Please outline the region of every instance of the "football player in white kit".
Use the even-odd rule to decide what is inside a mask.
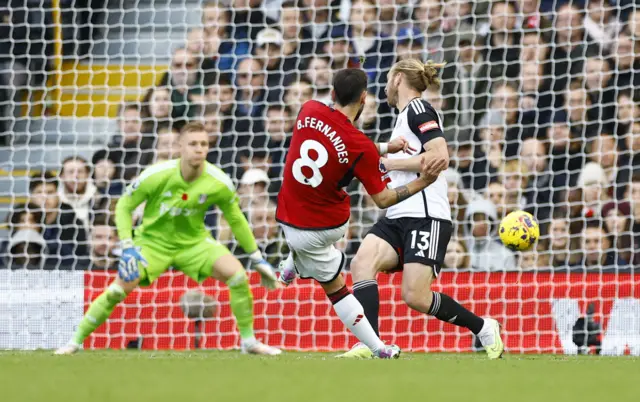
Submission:
[[[452,232],[451,212],[447,196],[447,181],[442,173],[449,166],[449,153],[440,118],[428,101],[422,99],[422,93],[430,86],[439,86],[438,69],[444,66],[430,62],[426,64],[415,59],[406,59],[395,64],[389,72],[386,90],[389,105],[400,110],[392,135],[392,139],[402,136],[409,141],[410,146],[421,151],[419,155],[413,156],[400,153],[392,154],[382,161],[389,173],[391,187],[401,186],[415,179],[420,171],[422,157],[426,160],[432,175],[440,174],[436,181],[420,192],[387,209],[386,217],[377,222],[364,239],[351,265],[354,295],[364,307],[365,315],[376,332],[378,328],[379,297],[376,276],[378,272],[390,272],[403,269],[402,292],[403,300],[413,309],[452,324],[467,328],[477,335],[491,360],[502,357],[504,346],[500,336],[500,326],[495,319],[479,317],[445,294],[432,291],[431,284],[439,273]],[[363,344],[357,344],[341,357],[365,358],[371,357],[371,352]]]

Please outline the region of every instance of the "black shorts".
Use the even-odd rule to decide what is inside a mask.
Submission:
[[[453,231],[453,227],[451,221],[429,218],[414,218],[410,217],[391,219],[385,217],[377,222],[368,233],[381,238],[393,247],[399,257],[399,266],[394,270],[401,270],[405,263],[417,263],[432,266],[434,271],[434,275],[438,275],[445,257],[447,247]]]

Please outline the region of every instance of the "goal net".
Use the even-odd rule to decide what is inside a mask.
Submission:
[[[387,106],[385,88],[392,64],[408,58],[447,63],[440,71],[441,85],[430,85],[422,96],[438,110],[452,165],[445,173],[455,230],[434,288],[451,296],[479,315],[493,317],[502,322],[507,349],[514,353],[565,353],[640,354],[640,280],[637,275],[640,214],[640,11],[633,1],[522,0],[518,1],[407,0],[211,0],[14,0],[0,2],[0,221],[0,348],[54,348],[67,342],[86,309],[115,276],[120,249],[114,223],[114,207],[125,188],[149,165],[179,157],[176,132],[189,121],[202,121],[209,135],[208,161],[221,167],[235,181],[241,206],[267,259],[276,265],[288,252],[275,218],[276,201],[294,121],[302,104],[312,98],[330,105],[332,74],[342,68],[362,68],[369,77],[369,93],[357,126],[375,141],[389,141],[398,111]],[[225,286],[211,279],[199,284],[172,269],[148,287],[134,291],[85,343],[85,348],[142,348],[147,349],[236,348],[239,342]],[[249,272],[254,291],[256,336],[272,345],[299,351],[344,350],[355,342],[333,312],[319,285],[302,279],[286,289],[268,293],[260,287],[258,274]],[[401,273],[379,275],[381,338],[406,350],[468,352],[478,348],[471,333],[409,309],[402,299]],[[347,236],[337,244],[352,259],[368,230],[384,215],[356,181],[346,188],[353,204]],[[518,210],[530,211],[540,223],[541,235],[533,251],[512,252],[498,241],[497,224],[507,213]],[[190,288],[210,295],[215,301],[213,318],[186,318],[181,298]],[[249,268],[247,256],[240,250],[221,214],[214,210],[207,213],[206,227]]]

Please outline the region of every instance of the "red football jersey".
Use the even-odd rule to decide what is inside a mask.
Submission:
[[[338,227],[346,223],[350,216],[350,203],[349,196],[343,188],[355,177],[361,181],[369,194],[376,194],[384,190],[388,181],[380,163],[380,156],[374,143],[352,124],[344,114],[317,101],[311,100],[303,105],[296,120],[283,174],[283,183],[278,197],[277,220],[282,223],[297,228],[318,230]]]

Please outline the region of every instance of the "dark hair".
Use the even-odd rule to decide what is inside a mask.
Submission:
[[[120,106],[118,110],[118,115],[119,119],[126,111],[130,110],[134,110],[140,113],[141,111],[141,105],[137,102],[128,102],[121,105]]]
[[[23,215],[27,213],[34,215],[34,219],[36,223],[41,224],[43,215],[41,208],[39,206],[32,203],[25,204],[23,203],[14,206],[10,214],[7,219],[7,223],[10,223],[10,227],[12,234],[15,230],[16,226],[20,224],[22,219]]]
[[[38,185],[54,184],[57,190],[59,183],[57,176],[53,172],[49,171],[45,171],[44,173],[39,174],[35,174],[31,176],[29,184],[29,191],[32,192]]]
[[[590,218],[588,219],[587,219],[585,224],[583,228],[583,231],[587,229],[598,229],[602,230],[607,236],[609,234],[607,229],[602,220],[598,218]]]
[[[113,219],[111,214],[101,213],[97,213],[94,217],[92,221],[92,225],[93,227],[98,226],[107,226],[114,227]]]
[[[77,155],[73,155],[66,158],[62,161],[61,166],[60,175],[62,175],[64,171],[64,167],[67,162],[74,161],[79,161],[84,163],[85,169],[88,174],[91,174],[91,169],[88,160],[81,156]]]
[[[367,75],[363,70],[357,69],[344,69],[339,71],[334,75],[333,82],[333,89],[335,93],[335,100],[338,105],[345,106],[355,103],[359,100],[363,92],[367,91],[368,81]]]
[[[291,116],[291,109],[288,105],[284,105],[279,103],[271,103],[267,108],[265,114],[266,116],[271,111],[284,111],[287,115]]]
[[[519,11],[519,8],[517,2],[512,0],[496,0],[492,2],[491,7],[491,11],[493,11],[493,7],[498,4],[503,4],[514,9],[516,15]]]

